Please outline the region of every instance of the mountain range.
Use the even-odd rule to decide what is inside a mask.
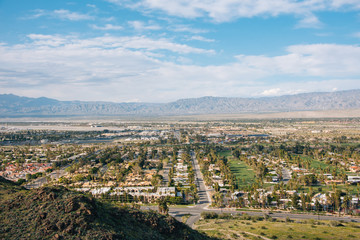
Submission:
[[[259,113],[288,112],[301,111],[335,110],[354,109],[360,109],[360,90],[349,90],[345,91],[304,93],[293,95],[287,95],[275,97],[250,98],[208,97],[182,99],[168,103],[125,103],[103,102],[96,101],[92,102],[80,101],[61,101],[44,97],[38,98],[34,98],[22,97],[11,94],[0,94],[0,117],[42,116],[146,116],[185,115],[208,114],[226,114]]]

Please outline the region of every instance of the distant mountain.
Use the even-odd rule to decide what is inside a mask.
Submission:
[[[115,239],[122,239],[133,240],[142,239],[171,240],[180,239],[207,240],[216,239],[207,236],[194,230],[170,216],[161,215],[154,211],[142,211],[128,207],[120,208],[94,198],[86,196],[83,194],[71,191],[63,187],[46,187],[37,189],[27,190],[16,185],[10,181],[0,177],[0,239],[88,239]]]
[[[360,109],[360,90],[347,90],[349,91],[326,92],[307,93],[274,97],[252,98],[201,97],[201,98],[182,99],[168,103],[123,103],[101,102],[62,101],[46,98],[33,98],[21,97],[10,94],[0,94],[0,117],[33,116],[91,116],[100,115],[104,116],[127,115],[147,116],[205,114],[226,114],[284,112],[296,111],[331,110]]]

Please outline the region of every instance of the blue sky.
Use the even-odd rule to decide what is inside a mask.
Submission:
[[[23,96],[34,97],[44,96],[61,100],[108,101],[119,102],[167,102],[179,99],[205,96],[248,97],[274,96],[306,92],[360,89],[360,0],[174,0],[170,1],[156,0],[94,0],[90,1],[42,0],[0,0],[0,93],[11,93]]]

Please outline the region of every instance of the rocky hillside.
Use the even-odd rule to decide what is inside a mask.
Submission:
[[[89,116],[100,115],[104,116],[127,115],[150,116],[173,115],[204,114],[220,114],[259,113],[300,111],[329,110],[360,109],[360,90],[350,90],[348,91],[343,91],[323,93],[308,93],[275,97],[253,98],[238,98],[208,97],[184,99],[169,103],[120,103],[98,102],[64,101],[59,101],[47,98],[32,98],[20,97],[9,94],[0,95],[0,116],[5,117],[28,116]]]
[[[0,177],[0,239],[130,239],[171,239],[212,239],[204,235],[175,220],[173,217],[160,215],[153,211],[140,211],[135,209],[115,207],[109,203],[103,202],[79,193],[73,192],[61,187],[55,187],[51,188],[47,187],[34,190],[27,190],[17,186],[10,182]]]

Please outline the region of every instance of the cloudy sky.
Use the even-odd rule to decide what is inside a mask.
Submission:
[[[31,97],[48,97],[63,100],[109,101],[118,102],[167,102],[179,99],[206,96],[251,97],[274,96],[304,92],[360,89],[360,0],[147,0],[91,0],[87,1],[63,0],[0,0],[0,94],[7,93]]]

